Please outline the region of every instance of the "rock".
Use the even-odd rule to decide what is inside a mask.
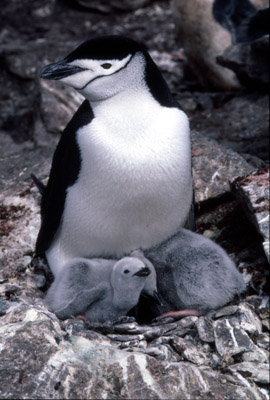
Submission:
[[[16,41],[12,46],[8,45],[0,47],[0,55],[2,63],[0,78],[0,83],[2,88],[0,96],[1,106],[0,128],[9,132],[13,139],[20,143],[33,138],[34,130],[35,117],[38,113],[39,105],[39,89],[36,81],[37,49],[38,46],[35,43],[24,45]]]
[[[60,82],[49,82],[41,79],[41,117],[47,130],[51,133],[61,133],[64,129],[79,107],[85,98],[76,91],[76,90],[65,85]]]
[[[270,334],[262,333],[256,338],[256,342],[259,347],[265,349],[269,349],[270,347],[270,340],[269,335]]]
[[[197,131],[203,136],[207,136],[218,141],[218,143],[239,153],[244,157],[246,161],[251,162],[255,169],[265,166],[262,160],[269,161],[269,100],[267,95],[260,93],[242,93],[235,96],[231,94],[222,93],[224,96],[223,100],[221,95],[212,94],[212,98],[214,103],[214,108],[211,110],[203,110],[192,113],[188,112],[190,119],[191,129]],[[196,102],[196,94],[190,92],[189,97]],[[181,96],[179,99],[181,105]]]
[[[222,319],[216,321],[214,325],[215,344],[218,352],[222,357],[227,353],[232,356],[244,352],[249,351],[254,349],[254,345],[250,338],[244,330],[240,328],[239,324],[236,324],[228,319]]]
[[[226,375],[227,379],[221,375],[214,379],[209,371],[205,371],[188,362],[169,362],[161,361],[139,351],[130,353],[112,346],[99,334],[95,337],[89,338],[78,335],[83,331],[79,329],[76,334],[63,331],[55,315],[49,312],[42,306],[30,306],[26,304],[17,304],[17,306],[8,310],[6,315],[0,318],[0,328],[3,345],[0,350],[2,369],[0,391],[0,397],[21,398],[22,395],[28,398],[132,398],[136,399],[145,398],[165,399],[190,398],[206,399],[210,394],[215,397],[221,392],[228,398],[235,398],[236,394],[239,399],[265,399],[258,389],[244,386],[240,379]],[[156,356],[158,351],[154,350]]]
[[[76,3],[81,6],[86,8],[87,9],[95,10],[103,13],[107,13],[123,11],[127,11],[136,10],[142,7],[144,7],[148,5],[152,0],[116,0],[100,0],[96,1],[90,0],[75,0]]]
[[[269,212],[270,202],[269,179],[269,169],[264,168],[256,171],[242,178],[237,179],[232,182],[232,186],[237,196],[240,200],[247,215],[250,220],[255,226],[263,238],[263,245],[266,256],[270,263],[269,254],[270,247],[269,240]]]
[[[156,345],[156,347],[154,348],[150,348],[150,353],[147,348],[144,350],[139,351],[142,352],[156,358],[157,360],[169,362],[179,362],[181,359],[177,352],[175,352],[169,344],[159,344],[161,345]]]
[[[265,349],[260,349],[260,348],[256,346],[253,351],[244,352],[241,357],[243,361],[252,362],[258,362],[265,363],[269,363],[269,355],[270,357],[269,351],[268,351]]]
[[[261,322],[264,328],[266,328],[269,332],[270,330],[270,297],[268,296],[251,296],[247,298],[247,302],[252,305],[255,309],[256,314],[260,317]]]
[[[189,64],[202,84],[206,87],[220,90],[231,90],[239,87],[239,83],[235,75],[229,69],[221,67],[217,64],[216,59],[218,55],[223,54],[224,50],[231,44],[230,34],[216,22],[214,21],[212,13],[213,0],[203,1],[205,0],[196,0],[187,2],[184,0],[174,0],[173,6],[173,10],[177,33],[181,46],[183,46]]]
[[[235,314],[238,310],[238,306],[233,305],[231,306],[227,306],[219,309],[213,312],[211,316],[214,320],[215,319],[225,316],[229,316]]]
[[[199,318],[195,323],[196,328],[197,328],[200,339],[205,342],[209,342],[210,343],[215,341],[213,326],[213,322],[210,318],[202,317],[203,318]]]
[[[5,36],[8,36],[16,39],[20,36],[29,39],[33,39],[38,38],[45,34],[49,29],[51,25],[55,0],[49,0],[45,3],[41,0],[35,0],[31,2],[22,3],[15,0],[2,0],[0,14],[2,23],[1,26],[2,31],[8,31]]]
[[[210,364],[210,360],[202,349],[203,348],[198,348],[190,342],[187,340],[183,339],[179,337],[173,337],[171,340],[171,345],[176,352],[183,357],[183,359],[191,362],[197,365],[208,365]]]
[[[7,296],[9,298],[16,294],[17,292],[21,292],[22,290],[23,289],[19,286],[14,284],[12,285],[8,284],[6,285],[5,286],[5,296]]]
[[[217,57],[217,62],[221,65],[230,69],[235,72],[236,76],[243,85],[250,89],[255,90],[259,89],[265,92],[269,91],[269,72],[268,51],[269,39],[267,35],[251,43],[243,43],[231,46],[226,49],[223,54]]]
[[[230,321],[233,322],[240,324],[241,328],[242,329],[243,329],[248,333],[252,335],[257,335],[261,333],[262,331],[262,324],[259,318],[251,308],[250,306],[244,303],[240,303],[238,307],[238,310],[237,315],[230,318]]]
[[[9,307],[9,306],[8,302],[1,298],[0,299],[0,316],[1,316],[5,315],[7,310]]]
[[[0,198],[0,208],[2,215],[2,238],[0,248],[0,262],[2,265],[0,268],[5,278],[14,278],[24,272],[31,260],[30,254],[34,253],[35,243],[40,223],[40,214],[39,207],[34,196],[29,189],[29,185],[22,184],[20,192],[13,192],[13,195],[9,195],[7,190],[2,192]],[[14,284],[18,286],[15,278],[14,282],[9,282],[9,284]]]
[[[236,364],[235,364],[227,368],[232,372],[238,372],[244,377],[253,381],[263,384],[269,384],[270,382],[269,373],[269,369],[267,365],[263,363],[257,362],[244,362]]]
[[[251,172],[255,169],[249,164],[238,154],[233,151],[222,146],[212,139],[202,136],[193,130],[191,137],[192,139],[192,147],[193,175],[195,194],[195,202],[199,203],[209,199],[219,197],[224,194],[230,192],[230,182],[233,178],[231,177],[238,177]]]

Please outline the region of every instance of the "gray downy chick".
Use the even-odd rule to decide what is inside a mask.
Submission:
[[[80,258],[74,259],[55,279],[48,292],[45,300],[58,317],[62,319],[81,314],[92,322],[99,322],[112,321],[127,314],[129,310],[138,303],[140,295],[151,272],[149,268],[140,260],[134,257],[125,257],[118,261],[102,259],[91,259],[91,260]],[[145,289],[149,294],[153,287],[155,290],[155,285],[151,285]]]
[[[199,315],[211,309],[215,309],[224,305],[233,299],[236,294],[239,294],[245,290],[245,284],[241,274],[237,269],[234,263],[223,249],[211,240],[201,235],[182,228],[177,234],[163,244],[143,253],[153,264],[155,268],[157,276],[157,285],[158,291],[162,304],[160,307],[155,306],[155,315],[164,314],[172,311],[185,310],[181,315]]]

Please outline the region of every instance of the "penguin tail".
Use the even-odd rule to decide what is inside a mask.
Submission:
[[[31,174],[31,177],[34,183],[38,189],[41,195],[43,195],[45,190],[45,185],[33,174]]]

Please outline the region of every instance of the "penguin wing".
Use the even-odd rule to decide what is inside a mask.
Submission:
[[[36,244],[36,254],[43,253],[48,249],[59,226],[64,208],[67,188],[71,186],[76,182],[80,169],[81,161],[79,148],[76,139],[76,133],[79,128],[90,123],[93,118],[93,112],[88,101],[85,100],[74,115],[63,132],[54,154],[48,183],[44,191],[41,202],[41,225]]]
[[[87,309],[95,302],[100,300],[104,298],[106,294],[106,287],[102,286],[90,289],[83,290],[75,295],[72,300],[65,305],[65,306],[60,309],[54,311],[58,318],[64,319],[81,314],[84,314]]]

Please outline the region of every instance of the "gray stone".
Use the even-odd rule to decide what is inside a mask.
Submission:
[[[137,349],[137,351],[155,358],[159,360],[173,361],[172,360],[172,356],[175,362],[176,361],[180,361],[181,357],[172,352],[172,349],[168,350],[168,346],[164,345],[159,345],[155,347],[148,347],[144,349]],[[133,349],[129,349],[133,351],[135,350]]]
[[[205,201],[211,198],[219,197],[231,191],[230,182],[233,178],[245,175],[253,171],[255,169],[249,164],[237,153],[218,144],[215,140],[202,136],[197,131],[192,131],[191,140],[192,138],[192,146],[193,174],[195,194],[195,200],[197,203]]]
[[[252,335],[254,334],[259,335],[262,331],[262,324],[259,318],[251,308],[248,304],[242,303],[240,303],[238,307],[238,311],[236,316],[233,316],[230,320],[230,321],[240,325],[242,330],[243,329],[248,333]]]
[[[253,350],[255,346],[245,331],[239,327],[239,324],[236,324],[228,319],[222,319],[216,321],[214,325],[215,344],[218,352],[222,357],[227,353],[232,356],[243,352]]]
[[[47,130],[52,133],[61,133],[64,129],[71,118],[84,100],[83,96],[79,94],[76,90],[65,85],[60,82],[50,82],[43,80],[40,82],[41,88],[41,117]]]
[[[255,226],[263,238],[263,244],[266,256],[270,263],[269,246],[269,213],[270,201],[269,178],[269,169],[263,168],[252,173],[242,178],[237,179],[233,181],[232,185],[236,194],[242,203],[248,217]]]
[[[5,285],[5,294],[8,298],[9,297],[17,293],[22,291],[22,288],[19,286],[15,284],[9,284]]]
[[[223,54],[217,57],[217,61],[220,65],[232,69],[241,83],[248,88],[253,89],[266,91],[269,87],[269,72],[268,53],[269,39],[267,35],[251,43],[242,43],[230,46],[225,50]]]
[[[243,353],[241,357],[242,357],[242,361],[254,362],[258,362],[265,363],[269,364],[269,351],[268,351],[265,349],[260,349],[260,348],[256,346],[254,349],[254,350]]]
[[[178,362],[182,359],[178,353],[174,351],[172,347],[168,344],[160,344],[155,347],[159,354],[157,354],[157,352],[155,357],[157,360],[171,362]],[[150,353],[149,353],[147,348],[144,350],[143,351],[144,353],[149,355],[154,356],[155,352],[152,350],[154,349],[153,347]]]
[[[189,341],[179,337],[172,337],[170,342],[172,347],[177,353],[183,357],[183,359],[191,362],[197,365],[209,365],[210,361],[205,352],[202,348],[197,348],[194,344]]]
[[[110,340],[120,342],[126,342],[139,341],[144,340],[144,335],[134,335],[112,334],[108,334],[107,336]]]
[[[7,310],[9,307],[9,306],[8,302],[1,298],[0,299],[0,316],[1,316],[5,315]]]
[[[269,319],[270,317],[270,297],[268,296],[263,296],[261,299],[261,301],[258,307],[258,313],[261,319]]]
[[[267,95],[255,93],[243,93],[236,96],[231,97],[227,94],[228,97],[219,102],[218,98],[213,97],[216,105],[213,110],[204,110],[187,114],[190,118],[191,128],[198,131],[203,136],[207,136],[218,141],[218,143],[237,152],[256,169],[267,165],[262,160],[269,161],[269,100]],[[192,91],[189,95],[193,100],[197,100]],[[224,95],[226,94],[219,94],[219,96]]]
[[[235,364],[227,368],[232,372],[238,372],[243,376],[246,378],[262,384],[268,384],[270,383],[269,372],[269,365],[263,363],[257,362],[243,362],[241,363]]]
[[[12,57],[18,60],[22,57],[23,51],[19,48],[10,50],[5,48],[0,48],[0,55],[3,62],[3,67],[1,68],[0,81],[1,87],[2,87],[0,96],[1,104],[0,128],[9,132],[13,139],[20,143],[26,140],[33,139],[34,133],[34,129],[35,117],[38,113],[39,103],[39,89],[36,80],[32,78],[24,79],[14,72],[15,66],[14,60],[10,60],[14,51],[17,55]],[[35,67],[37,61],[33,48],[30,47],[30,49],[26,55]],[[23,65],[21,73],[27,68]],[[8,64],[12,64],[12,69],[11,71]]]
[[[214,319],[221,318],[219,317],[227,316],[235,314],[238,310],[238,306],[234,305],[230,306],[227,306],[219,309],[213,312],[211,312],[211,317]]]
[[[213,322],[210,318],[204,317],[200,317],[195,323],[200,339],[205,342],[210,342],[210,343],[215,341],[213,326]]]
[[[15,0],[2,0],[1,3],[0,15],[2,23],[1,24],[1,29],[8,31],[8,36],[16,39],[20,36],[29,39],[35,39],[40,37],[48,31],[51,25],[55,0],[49,0],[45,2],[42,0],[34,0],[30,2],[22,2]]]
[[[262,333],[256,338],[256,342],[259,347],[264,349],[269,350],[270,346],[270,339],[269,334],[265,333]]]
[[[96,10],[103,13],[107,13],[123,11],[129,11],[138,9],[146,6],[153,0],[100,0],[96,1],[90,0],[75,0],[77,4],[87,9]]]
[[[3,265],[2,271],[4,272],[6,278],[11,277],[15,277],[19,269],[23,272],[30,262],[32,258],[28,254],[33,253],[40,222],[40,211],[34,195],[29,189],[29,185],[23,184],[17,192],[13,190],[13,194],[9,195],[9,190],[3,191],[0,196],[0,207],[7,213],[6,219],[3,221],[7,230],[5,235],[2,238],[0,246],[0,261]],[[15,279],[9,281],[9,284],[14,284],[18,286],[18,281]],[[6,264],[9,268],[4,268]]]

